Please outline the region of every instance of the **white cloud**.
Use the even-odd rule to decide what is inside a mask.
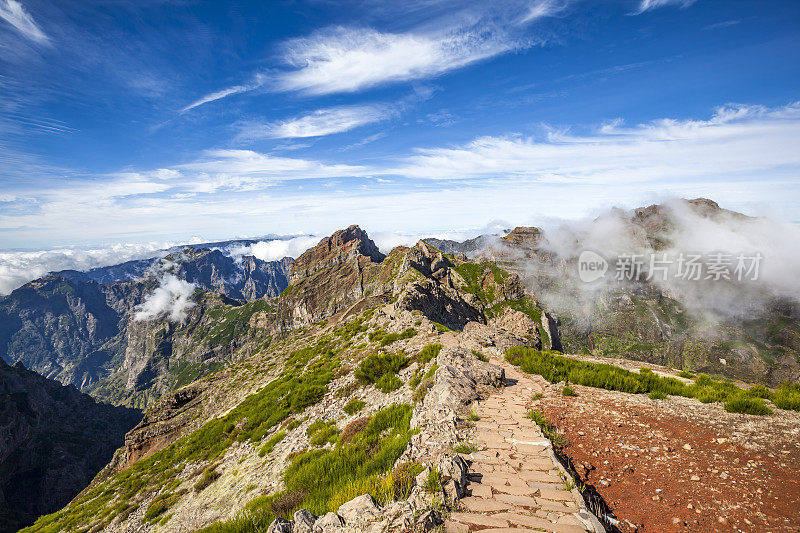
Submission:
[[[138,307],[133,319],[137,321],[147,321],[165,318],[170,321],[182,323],[186,320],[189,311],[196,305],[191,299],[197,285],[188,282],[170,273],[166,273],[161,276],[158,287]]]
[[[15,0],[0,0],[0,17],[13,26],[27,38],[41,44],[50,44],[50,39],[35,22],[28,12],[24,8],[21,3]]]
[[[299,92],[310,95],[356,92],[382,85],[431,78],[506,53],[544,42],[542,38],[523,33],[526,26],[538,19],[556,14],[565,8],[566,1],[546,0],[529,1],[510,0],[496,3],[454,5],[419,26],[400,32],[379,31],[371,27],[330,27],[304,37],[291,39],[283,44],[281,58],[286,68],[257,74],[251,83],[238,85],[214,92],[190,104],[184,111],[227,96],[261,88],[275,92]]]
[[[394,114],[394,109],[387,105],[364,105],[362,106],[343,106],[318,110],[306,115],[284,121],[253,128],[249,128],[242,134],[246,137],[297,138],[317,137],[344,132],[369,124],[385,120]]]
[[[267,78],[261,74],[256,74],[251,82],[247,84],[238,85],[226,88],[209,94],[199,99],[184,107],[181,111],[185,112],[202,105],[208,103],[233,95],[251,91],[261,87],[265,82]]]
[[[194,192],[213,192],[220,189],[253,190],[271,185],[278,181],[304,179],[362,176],[370,174],[366,167],[342,164],[328,164],[313,160],[275,156],[248,150],[221,149],[207,151],[202,159],[191,163],[181,165],[179,169],[196,173],[193,188]]]
[[[640,14],[653,9],[671,5],[676,5],[684,8],[690,6],[698,0],[641,0],[638,8],[635,14]]]
[[[277,89],[284,91],[300,91],[315,95],[343,92],[353,92],[388,83],[432,77],[508,51],[516,47],[517,43],[504,37],[471,30],[434,35],[407,33],[386,33],[364,28],[343,28],[339,27],[288,42],[285,60],[294,70],[283,73],[277,80]]]
[[[320,236],[308,236],[307,235],[288,239],[261,241],[251,245],[230,247],[225,252],[232,257],[240,260],[242,256],[251,255],[258,259],[265,261],[274,261],[289,257],[296,258],[304,252],[317,244],[321,238]]]
[[[759,106],[732,105],[719,108],[709,120],[684,120],[664,119],[627,128],[619,120],[604,125],[595,134],[582,136],[551,130],[543,141],[515,136],[501,137],[481,137],[462,147],[422,149],[406,160],[406,164],[395,170],[397,174],[419,178],[452,179],[487,177],[522,177],[544,182],[626,183],[726,179],[745,177],[756,179],[788,169],[796,173],[800,166],[800,112],[800,102],[780,108],[770,109]]]
[[[64,248],[35,251],[0,252],[0,295],[7,294],[27,282],[45,275],[50,272],[64,270],[87,270],[93,268],[112,265],[131,260],[160,256],[160,251],[173,245],[167,242],[114,244],[103,248]]]

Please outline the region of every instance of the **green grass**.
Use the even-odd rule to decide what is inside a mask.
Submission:
[[[473,411],[471,411],[468,416],[467,419],[470,421],[477,421],[481,419],[481,417]]]
[[[472,349],[471,351],[480,361],[484,362],[488,362],[489,358],[487,357],[479,351],[478,350]]]
[[[417,361],[422,365],[426,364],[438,356],[442,349],[443,345],[436,343],[426,345],[413,359]]]
[[[194,488],[195,492],[200,492],[209,486],[221,476],[221,474],[212,468],[210,467],[204,470],[202,475],[200,479],[195,483]]]
[[[756,397],[750,397],[743,395],[738,395],[732,397],[725,401],[724,408],[727,412],[757,415],[767,415],[772,413],[772,410],[764,403],[763,399]]]
[[[403,354],[399,353],[373,353],[366,357],[361,363],[355,372],[356,379],[363,384],[373,384],[383,392],[387,393],[400,387],[402,383],[396,375],[399,371],[409,364],[409,358]]]
[[[706,374],[699,374],[692,385],[688,385],[675,378],[659,376],[646,367],[635,373],[612,365],[581,361],[528,348],[512,347],[506,353],[506,359],[526,372],[540,375],[552,383],[565,382],[598,388],[636,394],[654,394],[658,397],[670,395],[674,396],[693,397],[704,403],[719,402],[728,402],[732,399],[745,396],[746,392],[731,383],[715,380]],[[747,412],[751,414],[770,414],[763,409],[753,406],[753,402],[736,400],[731,403],[731,408],[749,409],[743,405],[751,405],[750,410],[734,412]]]
[[[356,413],[360,411],[365,407],[366,403],[359,399],[351,399],[343,408],[346,414],[350,415],[354,415]]]
[[[649,398],[654,400],[665,399],[669,396],[668,395],[660,391],[653,391],[649,393]]]
[[[679,377],[689,379],[694,379],[695,375],[685,370],[681,370],[681,371],[678,375]]]
[[[283,430],[278,432],[269,439],[267,441],[259,450],[259,456],[263,457],[268,454],[271,453],[275,446],[285,438],[286,434],[286,430]],[[287,429],[289,429],[288,425]]]
[[[779,387],[777,391],[772,396],[771,401],[779,408],[789,410],[800,411],[800,383],[789,384],[785,383]]]
[[[540,411],[534,410],[528,411],[528,417],[536,423],[541,429],[546,438],[548,438],[552,443],[554,447],[560,448],[566,446],[567,442],[563,435],[556,427],[552,425]]]
[[[451,331],[451,329],[443,324],[434,321],[433,323],[436,329],[441,333],[443,333]]]
[[[565,396],[572,397],[577,396],[575,390],[571,387],[567,385],[562,390],[562,395]]]
[[[50,533],[66,530],[75,530],[107,523],[147,492],[158,492],[170,486],[188,463],[211,463],[222,454],[232,443],[245,441],[258,442],[275,426],[291,415],[301,413],[305,408],[318,402],[325,394],[339,364],[336,350],[326,342],[319,343],[291,353],[288,357],[282,374],[259,391],[250,395],[226,415],[208,422],[192,433],[180,438],[165,448],[98,483],[77,497],[67,506],[55,513],[41,517],[26,532],[40,531]],[[157,497],[166,496],[169,490],[165,490]]]
[[[379,411],[370,419],[365,428],[354,436],[351,441],[337,444],[334,449],[318,449],[307,451],[295,456],[282,477],[286,488],[278,493],[256,497],[248,503],[243,512],[234,519],[213,524],[201,530],[202,533],[252,533],[265,531],[277,515],[288,519],[298,508],[305,508],[318,515],[337,510],[340,505],[365,492],[382,504],[394,499],[407,498],[413,486],[413,477],[423,470],[418,464],[402,464],[392,471],[392,466],[405,450],[415,430],[409,428],[412,411],[410,406],[395,404]]]
[[[385,334],[380,341],[380,346],[383,347],[387,346],[399,340],[410,339],[417,335],[417,331],[413,328],[408,328],[401,333],[397,333]]]
[[[310,440],[310,444],[314,446],[322,446],[328,443],[334,443],[338,441],[339,432],[334,421],[315,420],[308,428],[306,433]]]
[[[460,442],[452,447],[453,452],[456,453],[468,455],[476,451],[477,447],[473,443],[467,442]]]
[[[425,489],[427,493],[435,494],[441,490],[441,473],[436,467],[432,467],[429,471],[428,475],[426,479]]]

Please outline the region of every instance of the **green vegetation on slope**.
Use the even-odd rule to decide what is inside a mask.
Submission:
[[[540,375],[552,383],[564,381],[581,385],[636,394],[650,394],[655,398],[661,398],[670,395],[696,398],[705,403],[716,402],[724,402],[727,411],[762,415],[772,413],[760,396],[765,392],[761,389],[751,391],[741,389],[732,383],[715,380],[705,374],[700,374],[692,385],[688,385],[676,378],[659,376],[645,368],[637,374],[612,365],[581,361],[524,347],[513,347],[506,351],[506,359],[526,372]],[[800,388],[786,385],[770,396],[776,406],[781,407],[773,398],[783,398],[782,405],[792,405],[792,397],[800,404]]]
[[[413,477],[422,470],[416,465],[404,465],[390,473],[392,466],[405,450],[414,431],[409,429],[412,410],[409,405],[395,404],[378,412],[364,424],[362,429],[350,439],[340,441],[335,448],[310,450],[295,456],[284,474],[285,490],[275,494],[260,496],[252,500],[240,516],[231,520],[214,524],[202,530],[203,533],[252,533],[265,530],[276,516],[290,518],[296,509],[305,508],[318,515],[335,510],[343,503],[366,492],[382,504],[392,499],[407,497],[413,483]]]
[[[49,533],[105,527],[111,520],[122,513],[135,509],[147,492],[162,490],[161,501],[173,503],[176,499],[165,497],[181,483],[176,479],[188,462],[210,463],[218,457],[235,441],[259,442],[269,430],[292,414],[299,413],[322,398],[339,363],[336,350],[329,343],[321,342],[316,345],[293,352],[287,360],[282,374],[259,391],[249,396],[224,417],[210,421],[192,433],[177,440],[170,445],[96,485],[60,511],[40,518],[35,524],[23,531],[40,531]],[[165,512],[166,508],[159,511],[159,515]]]

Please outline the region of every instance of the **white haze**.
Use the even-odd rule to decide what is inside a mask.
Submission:
[[[590,283],[581,282],[578,274],[577,259],[583,250],[592,250],[609,260],[622,254],[645,254],[644,271],[649,269],[649,256],[654,253],[659,260],[664,252],[670,268],[665,280],[658,274],[651,282],[670,297],[680,302],[692,315],[709,320],[752,314],[762,309],[776,298],[800,299],[800,229],[797,225],[765,217],[754,218],[737,216],[724,212],[713,218],[702,217],[678,199],[665,202],[675,226],[664,235],[671,243],[668,247],[654,251],[644,238],[644,231],[631,232],[630,213],[614,210],[596,218],[555,224],[543,228],[545,238],[540,247],[557,259],[552,263],[526,257],[498,242],[482,253],[492,254],[491,248],[503,247],[505,253],[513,253],[523,266],[530,288],[544,304],[559,313],[587,316],[593,312],[600,297],[614,293],[620,286],[612,262],[603,279]],[[750,256],[760,253],[762,257],[757,280],[745,279],[741,281],[687,280],[676,277],[677,259],[680,254],[711,254],[725,253],[733,255],[732,273],[738,253]],[[556,278],[559,284],[549,283]]]

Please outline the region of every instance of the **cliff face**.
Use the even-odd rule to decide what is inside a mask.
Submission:
[[[607,357],[620,357],[775,386],[783,382],[800,380],[800,306],[796,300],[776,298],[759,308],[748,309],[748,293],[742,289],[736,299],[737,289],[721,284],[707,287],[704,298],[731,299],[732,307],[723,313],[699,313],[697,302],[662,285],[639,279],[607,284],[597,290],[583,290],[587,286],[577,278],[577,245],[605,252],[574,233],[549,234],[535,227],[518,227],[500,239],[490,242],[472,254],[500,260],[511,270],[518,273],[527,287],[559,318],[564,351],[576,353],[590,353]],[[695,220],[733,227],[755,219],[724,209],[711,200],[699,198],[670,205],[652,205],[627,212],[616,209],[594,220],[585,231],[591,235],[594,228],[612,228],[614,237],[641,250],[661,253],[675,245],[676,235],[688,229],[680,227],[680,219],[688,212]]]
[[[0,358],[11,364],[18,361],[43,375],[116,403],[142,407],[164,392],[198,377],[232,359],[241,347],[236,338],[237,331],[214,329],[213,324],[230,308],[238,308],[240,313],[264,312],[267,306],[261,299],[277,296],[286,286],[291,258],[269,262],[245,255],[239,262],[217,250],[187,248],[168,255],[164,261],[176,274],[201,290],[194,298],[192,312],[184,323],[179,324],[160,319],[139,323],[134,316],[137,308],[159,285],[158,260],[136,261],[83,273],[69,271],[53,274],[27,284],[0,300]],[[213,334],[206,339],[198,338],[202,332]],[[115,279],[108,283],[99,283],[94,279]],[[125,279],[143,272],[141,278]]]
[[[70,386],[64,386],[26,369],[19,362],[12,367],[0,359],[0,531],[15,531],[33,522],[39,515],[52,512],[65,505],[84,488],[109,461],[115,450],[123,444],[125,433],[134,426],[141,417],[141,413],[135,410],[101,404]]]

